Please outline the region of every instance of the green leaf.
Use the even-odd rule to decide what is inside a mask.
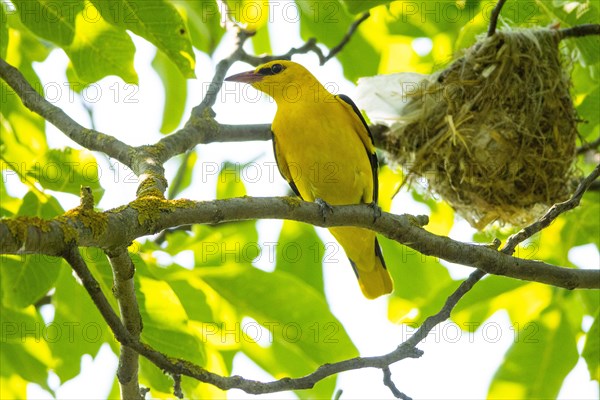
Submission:
[[[240,172],[245,166],[238,163],[225,162],[223,165],[219,174],[217,185],[217,199],[224,199],[238,197],[242,197],[246,195],[246,190],[240,175]]]
[[[190,320],[199,321],[197,322],[213,321],[214,319],[212,311],[207,301],[206,295],[186,281],[179,279],[171,279],[168,275],[165,280],[176,294]],[[185,271],[180,266],[180,271]],[[174,268],[174,265],[169,268]]]
[[[133,65],[133,60],[135,52],[135,47],[131,38],[124,30],[113,26],[99,16],[101,16],[98,10],[90,11],[95,8],[90,4],[86,3],[86,12],[92,15],[98,15],[96,20],[78,13],[76,21],[76,34],[74,40],[69,46],[64,48],[71,61],[80,85],[84,86],[97,81],[109,75],[116,75],[123,79],[126,83],[137,84],[138,77]]]
[[[144,326],[141,337],[143,341],[169,356],[182,358],[200,365],[205,364],[204,345],[192,332],[188,324],[188,317],[180,301],[170,286],[165,282],[156,280],[143,276],[138,276],[137,293],[140,310]]]
[[[600,194],[597,192],[589,192],[581,202],[580,206],[572,211],[565,217],[567,221],[560,233],[561,241],[567,251],[573,247],[593,243],[600,249],[600,227],[597,216],[600,215]]]
[[[33,304],[45,295],[54,285],[60,273],[62,262],[59,258],[38,254],[29,255],[3,255],[0,271],[0,285],[2,289],[2,304],[10,307],[23,308]],[[34,193],[28,192],[25,196],[18,212],[18,216],[35,216],[48,219],[62,213],[62,209],[54,197],[48,198],[46,202],[42,202]]]
[[[137,83],[137,75],[133,67],[133,57],[135,50],[132,40],[126,32],[107,23],[103,16],[110,16],[110,12],[103,14],[91,4],[76,0],[71,2],[56,2],[36,0],[23,0],[16,3],[22,23],[37,35],[63,48],[69,57],[79,80],[81,84],[86,85],[109,75],[116,75],[129,83]]]
[[[41,255],[14,256],[4,255],[0,272],[1,282],[3,293],[2,304],[10,307],[23,308],[35,303],[47,293],[54,285],[60,272],[61,261],[57,258]]]
[[[7,193],[6,187],[5,176],[4,179],[0,180],[0,197],[2,200],[0,203],[0,218],[9,218],[14,216],[17,212],[21,202],[22,202],[22,199],[11,196]],[[4,173],[4,171],[9,172],[2,168]]]
[[[101,289],[104,294],[113,308],[118,311],[119,307],[115,297],[112,293],[113,287],[113,272],[106,255],[101,249],[92,247],[79,248],[79,250],[81,255],[86,262],[91,273],[98,282]]]
[[[70,268],[62,268],[60,275],[56,283],[56,292],[52,297],[55,313],[52,325],[57,327],[59,334],[55,340],[49,341],[49,346],[56,361],[54,371],[59,377],[62,383],[77,376],[81,370],[81,357],[85,354],[89,354],[94,358],[103,343],[109,340],[114,340],[111,332],[85,289],[76,281]]]
[[[9,38],[7,20],[7,15],[5,9],[4,4],[0,4],[0,58],[6,59]]]
[[[600,317],[600,311],[595,316],[593,323],[586,335],[586,341],[582,352],[582,356],[586,361],[590,375],[590,379],[600,381],[600,325],[599,321]]]
[[[242,351],[260,367],[278,379],[286,377],[298,377],[306,375],[312,372],[320,366],[301,352],[294,348],[292,348],[284,341],[274,339],[267,348],[247,340],[242,340]],[[336,379],[335,375],[320,381],[312,389],[296,391],[297,396],[302,399],[327,399],[332,398],[335,389]]]
[[[388,316],[392,322],[420,322],[431,313],[435,313],[456,285],[451,278],[446,268],[440,264],[436,258],[423,255],[405,246],[396,243],[381,236],[379,239],[388,268],[395,283],[395,288],[389,300]],[[416,315],[414,310],[419,311]]]
[[[191,183],[193,172],[193,168],[197,160],[197,153],[193,151],[189,151],[179,157],[178,157],[181,161],[176,174],[169,187],[168,196],[169,199],[174,199],[177,195],[188,187]]]
[[[18,216],[37,216],[47,220],[55,217],[65,212],[55,197],[50,196],[38,195],[33,192],[28,192],[23,198],[23,200],[18,212]]]
[[[322,1],[297,0],[296,3],[300,11],[301,35],[304,40],[315,37],[331,49],[339,44],[354,21],[354,17],[347,13],[341,3],[334,1],[320,2]],[[370,76],[377,73],[380,60],[380,55],[361,33],[359,28],[354,34],[343,50],[335,56],[343,65],[344,74],[349,80],[354,81],[363,76]]]
[[[515,297],[519,296],[518,290],[527,284],[526,282],[508,278],[496,276],[488,276],[472,288],[461,300],[454,309],[452,314],[452,318],[459,326],[471,330],[475,329],[499,309],[506,307],[508,305],[503,300],[502,296]]]
[[[313,227],[309,225],[286,220],[283,225],[276,248],[276,270],[290,273],[314,288],[318,293],[324,293],[323,270],[323,258],[326,249]]]
[[[507,352],[504,362],[495,374],[488,394],[489,398],[530,399],[537,398],[556,398],[562,385],[563,380],[576,364],[578,359],[576,339],[564,310],[552,304],[542,314],[515,337],[515,342]]]
[[[251,317],[271,332],[273,339],[304,354],[308,359],[317,364],[322,364],[356,356],[357,351],[341,324],[331,312],[324,298],[310,286],[289,274],[277,271],[269,273],[250,267],[230,263],[217,269],[201,269],[195,271],[215,292],[242,314]]]
[[[269,26],[270,25],[266,24],[257,30],[255,34],[251,37],[254,53],[257,54],[271,54],[272,52],[269,33]]]
[[[549,2],[542,0],[536,0],[536,4],[547,11],[551,15],[567,26],[573,26],[585,24],[596,24],[600,22],[600,14],[597,2],[589,1],[580,1],[560,0]],[[600,46],[600,37],[595,35],[570,39],[579,50],[583,60],[587,65],[595,64],[600,62],[600,52],[597,51]]]
[[[48,189],[79,195],[81,186],[87,186],[91,188],[94,195],[95,201],[99,201],[104,192],[99,183],[98,165],[94,156],[89,150],[77,150],[70,148],[60,149],[51,149],[45,153],[45,160],[35,163],[29,172],[28,170],[28,175],[39,181],[42,186]]]
[[[107,21],[123,30],[127,29],[151,42],[169,59],[175,64],[183,76],[187,78],[194,78],[195,59],[188,29],[176,8],[170,3],[163,0],[147,0],[143,1],[121,0],[90,0]]]
[[[49,333],[46,325],[33,306],[19,310],[7,308],[0,306],[0,324],[2,328],[0,359],[0,376],[4,377],[19,376],[27,381],[36,383],[46,390],[51,391],[48,385],[48,370],[54,366],[45,338]],[[4,391],[3,387],[0,392]]]
[[[210,54],[215,50],[225,32],[224,28],[221,24],[219,6],[215,0],[205,0],[203,1],[188,1],[177,3],[177,7],[181,7],[182,11],[187,17],[188,26],[190,30],[191,38],[194,47],[203,52]]]
[[[587,137],[600,123],[600,117],[598,111],[600,108],[600,86],[596,86],[592,92],[586,95],[586,96],[582,102],[577,108],[578,116],[587,122],[578,125],[579,131]],[[590,137],[591,141],[596,137]]]
[[[350,13],[355,14],[368,10],[382,4],[387,4],[393,2],[390,0],[342,0],[346,8]]]
[[[18,0],[13,2],[17,8],[22,22],[26,26],[35,34],[62,47],[70,46],[74,39],[76,30],[75,27],[77,15],[84,9],[84,2],[80,0],[76,0],[67,2],[55,2],[44,0]]]
[[[160,129],[161,133],[166,134],[175,130],[179,125],[184,113],[187,96],[187,81],[177,68],[170,58],[161,52],[157,52],[155,57],[152,62],[152,66],[158,74],[163,84],[165,95],[165,103],[163,109],[162,125]]]

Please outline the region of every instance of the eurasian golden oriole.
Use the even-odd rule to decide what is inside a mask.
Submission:
[[[344,95],[332,95],[305,67],[290,61],[278,60],[262,64],[254,70],[230,76],[224,80],[247,83],[272,97],[278,106],[272,126],[274,153],[280,171],[295,193],[306,201],[324,202],[333,205],[340,205],[364,203],[376,205],[378,193],[378,164],[372,136],[367,124],[352,100]],[[375,233],[367,229],[354,227],[335,227],[328,229],[344,249],[353,268],[365,297],[372,299],[392,291],[393,285],[385,264]]]

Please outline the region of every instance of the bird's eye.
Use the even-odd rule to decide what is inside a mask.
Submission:
[[[272,74],[277,74],[281,72],[283,70],[283,66],[280,64],[274,64],[273,66],[272,64],[271,71],[274,73]]]

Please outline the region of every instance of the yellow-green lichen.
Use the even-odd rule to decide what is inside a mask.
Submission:
[[[284,197],[283,200],[288,206],[295,208],[301,205],[304,202],[298,197]]]
[[[63,240],[65,244],[73,242],[77,242],[79,235],[78,230],[73,227],[70,219],[66,215],[62,215],[53,219],[58,222],[63,233]]]
[[[28,229],[31,227],[37,228],[43,232],[49,232],[51,229],[50,222],[38,217],[32,216],[22,216],[12,219],[3,219],[2,221],[7,227],[11,233],[14,238],[16,238],[20,246],[24,243],[27,237]]]
[[[168,185],[168,183],[164,177],[159,175],[153,174],[144,174],[144,178],[140,184],[137,190],[138,197],[155,197],[164,198],[164,190]]]
[[[94,211],[80,206],[68,211],[64,215],[65,218],[80,222],[91,231],[93,237],[96,238],[100,237],[106,230],[108,226],[108,216],[104,213]]]
[[[149,222],[152,223],[157,220],[162,212],[171,212],[179,207],[175,201],[170,201],[166,200],[161,196],[144,196],[144,197],[137,199],[130,203],[131,208],[135,209],[138,213],[138,221],[140,225],[144,225]]]

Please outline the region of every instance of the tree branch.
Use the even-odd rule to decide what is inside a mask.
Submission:
[[[94,130],[85,128],[79,124],[66,114],[61,108],[57,107],[49,102],[34,89],[21,73],[18,69],[7,63],[4,59],[0,58],[0,76],[15,92],[27,108],[43,117],[46,120],[54,125],[73,141],[90,150],[100,151],[118,160],[125,165],[131,167],[132,162],[131,155],[132,147],[120,141],[113,137]]]
[[[216,386],[223,390],[237,388],[252,394],[270,393],[288,390],[308,389],[313,387],[315,383],[329,376],[345,371],[370,367],[381,368],[406,358],[416,358],[422,356],[422,351],[410,346],[400,346],[390,353],[377,357],[358,357],[331,364],[325,364],[321,366],[314,372],[303,377],[294,379],[286,378],[270,382],[262,382],[246,379],[239,376],[224,377],[206,370],[185,360],[166,356],[158,351],[134,338],[117,316],[80,254],[76,246],[70,245],[65,250],[62,255],[80,278],[84,287],[120,343],[142,355],[161,369],[173,375],[185,375]]]
[[[135,267],[128,253],[127,248],[121,247],[107,253],[113,272],[113,279],[114,281],[113,292],[118,302],[122,321],[129,334],[133,340],[138,341],[142,330],[142,323],[137,300],[135,293],[134,280]],[[123,347],[120,354],[117,375],[121,389],[121,399],[142,399],[138,379],[138,353],[128,347]]]
[[[591,142],[584,143],[579,147],[577,149],[577,153],[578,155],[583,154],[590,150],[594,150],[599,148],[597,147],[600,147],[600,137],[598,137],[598,138]]]
[[[130,242],[139,237],[159,232],[165,229],[192,223],[200,224],[229,222],[253,219],[289,219],[323,227],[342,226],[356,226],[370,229],[425,254],[463,265],[481,269],[488,273],[548,284],[569,289],[580,288],[600,288],[600,270],[577,269],[560,267],[538,261],[516,258],[481,245],[464,243],[430,233],[422,228],[428,218],[384,213],[374,221],[372,210],[368,205],[333,206],[334,212],[323,219],[319,205],[286,197],[280,198],[236,198],[203,202],[184,200],[166,200],[159,198],[148,198],[137,200],[125,206],[87,217],[104,221],[103,225],[94,229],[80,220],[77,213],[69,212],[64,216],[49,221],[37,220],[33,224],[29,217],[20,217],[9,220],[0,220],[0,252],[7,254],[37,253],[58,256],[65,247],[65,236],[77,232],[78,245],[98,247],[108,249]]]
[[[575,26],[568,28],[561,29],[558,31],[560,36],[561,40],[565,38],[581,37],[593,35],[600,35],[600,24],[582,24],[584,25]]]
[[[505,248],[502,250],[511,255],[519,242],[520,243],[550,225],[560,214],[573,209],[578,206],[583,195],[600,174],[600,164],[598,164],[592,172],[580,182],[575,192],[570,199],[564,202],[553,205],[548,212],[537,221],[508,238]]]
[[[398,390],[396,386],[392,380],[391,372],[388,366],[383,368],[382,368],[382,369],[384,376],[383,381],[385,386],[387,386],[395,397],[398,398],[405,400],[411,400],[413,399],[409,397],[403,393],[399,390]]]
[[[201,103],[193,109],[190,117],[183,129],[162,139],[155,144],[142,146],[135,148],[124,143],[111,136],[82,127],[59,108],[50,103],[37,93],[18,70],[0,59],[0,75],[15,91],[26,107],[35,112],[56,126],[67,136],[85,148],[102,152],[118,160],[130,168],[141,179],[137,193],[138,197],[163,195],[168,185],[164,175],[163,163],[175,156],[194,148],[198,144],[217,142],[257,140],[267,140],[271,138],[270,125],[239,126],[223,125],[215,121],[212,107],[221,88],[227,71],[235,61],[243,60],[255,65],[279,56],[254,57],[247,54],[242,46],[252,33],[238,29],[238,39],[234,53],[219,62],[206,94]],[[345,47],[360,24],[370,16],[366,12],[350,26],[349,30],[338,45],[332,49],[325,57],[313,38],[297,49],[292,49],[280,58],[288,58],[295,54],[313,51],[318,56],[322,65]]]
[[[489,37],[493,36],[495,34],[498,20],[501,10],[507,0],[498,0],[498,2],[492,11],[490,18],[489,26],[487,34],[488,38]]]

